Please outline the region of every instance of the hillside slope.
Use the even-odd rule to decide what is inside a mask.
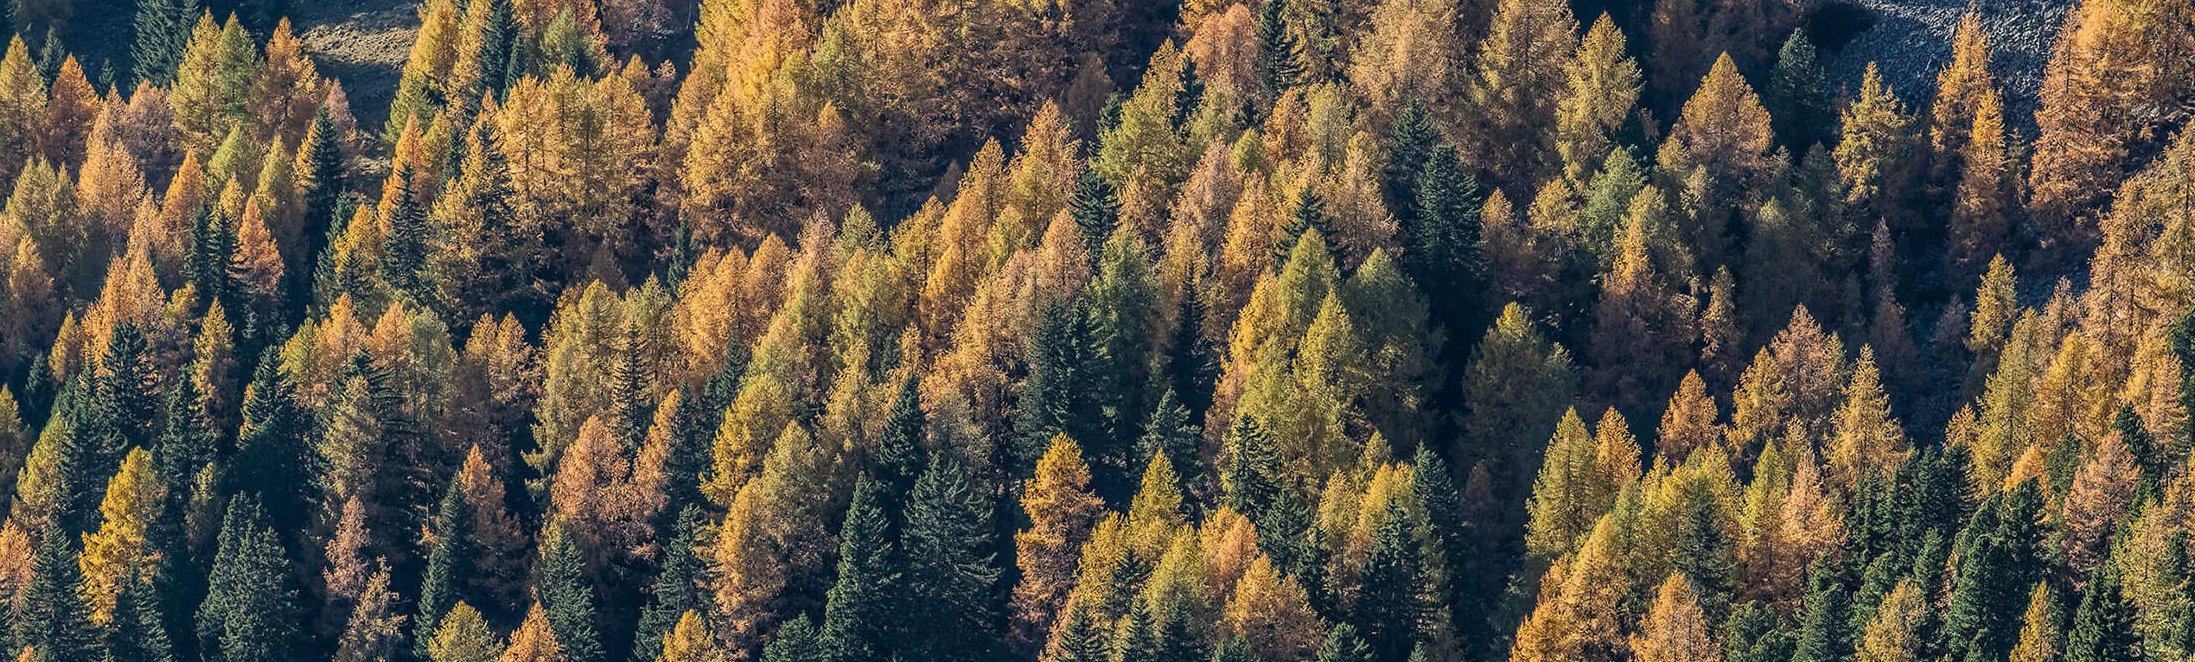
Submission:
[[[1951,36],[1969,6],[1979,12],[1994,51],[1993,69],[2008,98],[2010,117],[2019,127],[2031,127],[2043,70],[2066,10],[2073,4],[2067,0],[1846,0],[1847,6],[1861,10],[1873,26],[1856,35],[1833,59],[1832,79],[1856,86],[1866,64],[1872,61],[1909,104],[1922,104],[1933,94],[1936,73],[1951,59]]]
[[[291,18],[320,72],[341,81],[363,126],[379,126],[386,116],[387,109],[420,23],[414,0],[331,0],[323,2],[300,2]]]

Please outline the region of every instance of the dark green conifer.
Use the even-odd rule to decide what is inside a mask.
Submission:
[[[901,580],[880,484],[864,476],[859,480],[841,533],[837,579],[827,596],[821,631],[821,648],[828,662],[862,662],[891,659],[903,634],[895,625],[905,605],[897,601]]]
[[[42,660],[93,660],[99,657],[98,641],[80,592],[82,580],[74,537],[63,531],[48,531],[33,557],[28,581],[22,588],[11,618],[11,650],[30,646],[39,651]]]
[[[1282,92],[1295,85],[1302,74],[1301,49],[1286,20],[1286,1],[1271,1],[1263,4],[1259,12],[1257,30],[1258,44],[1257,63],[1259,78],[1270,98],[1277,98]]]
[[[237,438],[237,455],[225,477],[225,494],[254,494],[277,530],[302,534],[312,508],[314,452],[310,441],[316,433],[310,415],[296,402],[294,385],[282,370],[279,347],[269,347],[261,356],[241,408],[243,422]]]
[[[1429,298],[1433,321],[1447,328],[1449,338],[1474,338],[1486,305],[1476,293],[1482,290],[1486,271],[1480,250],[1480,218],[1484,198],[1476,179],[1466,169],[1459,153],[1453,145],[1441,145],[1430,152],[1415,188],[1416,196],[1409,204],[1415,213],[1399,224],[1397,238],[1404,246],[1399,259],[1404,272],[1425,292],[1438,294]]]
[[[1054,435],[1065,434],[1083,444],[1086,453],[1099,464],[1121,461],[1121,449],[1114,447],[1102,426],[1102,413],[1096,406],[1094,375],[1095,351],[1090,315],[1079,301],[1054,301],[1043,307],[1026,349],[1028,372],[1019,395],[1014,423],[1016,438],[1012,451],[1011,472],[1018,477],[1030,472]]]
[[[1388,208],[1400,225],[1408,225],[1415,220],[1420,184],[1428,161],[1442,138],[1424,103],[1412,97],[1396,116],[1389,134],[1389,149],[1383,169],[1383,188]]]
[[[1815,48],[1807,39],[1804,30],[1795,30],[1781,47],[1776,64],[1770,78],[1766,99],[1774,132],[1793,154],[1800,154],[1825,141],[1831,128],[1836,126],[1836,119],[1827,97],[1826,77]]]
[[[1850,600],[1847,590],[1827,564],[1817,563],[1805,598],[1793,655],[1790,659],[1796,662],[1835,662],[1848,659],[1853,650],[1855,637],[1849,626],[1850,616]]]
[[[1428,607],[1422,601],[1424,580],[1422,550],[1408,523],[1409,518],[1400,503],[1393,503],[1373,535],[1372,546],[1366,556],[1352,620],[1377,659],[1402,659],[1415,647],[1417,626]]]
[[[2115,561],[2107,561],[2098,568],[2075,614],[2064,652],[2065,662],[2112,662],[2143,659],[2143,642],[2135,630],[2136,615],[2134,606],[2123,593],[2120,572]]]
[[[1338,623],[1330,630],[1317,653],[1316,662],[1373,662],[1378,659],[1372,650],[1359,636],[1355,627],[1348,623]]]
[[[1286,223],[1281,228],[1280,239],[1273,248],[1273,259],[1276,264],[1286,264],[1296,245],[1307,232],[1314,231],[1332,247],[1339,247],[1343,239],[1334,234],[1332,225],[1325,211],[1325,201],[1310,186],[1305,186],[1296,194]]]
[[[1172,388],[1162,392],[1153,409],[1142,434],[1137,440],[1134,452],[1137,457],[1150,457],[1156,454],[1164,454],[1184,485],[1200,486],[1205,484],[1206,478],[1201,453],[1201,429],[1191,421],[1190,413],[1183,408]]]
[[[542,604],[557,642],[570,662],[601,662],[604,658],[600,632],[601,622],[594,588],[587,574],[586,562],[569,535],[554,524],[544,537],[542,555],[534,569],[534,597]]]
[[[1775,610],[1757,600],[1744,603],[1735,608],[1722,631],[1726,647],[1725,658],[1726,662],[1786,662],[1795,656],[1796,642],[1791,633],[1786,630]]]
[[[290,560],[256,497],[245,493],[233,498],[224,518],[219,539],[219,549],[210,573],[208,594],[198,610],[197,631],[201,654],[206,660],[224,662],[283,662],[301,657],[297,599]]]
[[[196,0],[140,0],[136,5],[133,23],[134,40],[130,49],[132,72],[137,80],[165,87],[172,84],[189,41],[193,25],[200,12]]]
[[[909,620],[925,625],[903,640],[906,658],[970,660],[988,659],[1001,649],[996,633],[1004,629],[996,594],[1001,572],[996,563],[994,511],[987,486],[979,485],[957,459],[934,456],[908,496],[902,541],[905,557]]]
[[[762,662],[809,662],[826,659],[826,651],[817,629],[806,614],[801,614],[781,626],[770,642],[764,647],[761,658]]]
[[[672,630],[681,616],[688,611],[704,614],[711,613],[709,599],[702,587],[707,578],[705,561],[700,555],[705,549],[710,526],[706,516],[698,506],[688,506],[678,516],[674,538],[666,549],[647,601],[639,619],[630,658],[634,662],[651,662],[661,653],[663,640]]]
[[[107,661],[112,662],[168,662],[175,658],[161,606],[162,601],[156,593],[153,580],[133,573],[123,584],[117,596],[113,620],[106,632]]]
[[[1118,224],[1121,204],[1111,183],[1098,173],[1096,168],[1086,168],[1078,175],[1068,209],[1072,219],[1081,233],[1087,253],[1095,260],[1100,253],[1101,248]]]
[[[381,278],[392,290],[409,296],[414,302],[433,301],[424,283],[430,242],[430,230],[425,207],[416,194],[422,185],[408,166],[399,170],[395,183],[400,192],[386,220],[387,234],[384,238],[379,269]]]
[[[469,560],[474,552],[463,533],[469,526],[469,514],[458,481],[452,480],[429,523],[434,534],[426,552],[426,564],[416,603],[417,613],[413,619],[415,650],[420,657],[426,657],[427,646],[437,631],[442,617],[462,599],[458,593],[461,582],[458,564]]]

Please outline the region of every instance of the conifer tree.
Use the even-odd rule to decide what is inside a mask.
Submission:
[[[290,562],[258,500],[249,495],[234,496],[222,523],[218,552],[213,561],[206,598],[198,608],[197,633],[202,656],[226,662],[271,662],[294,659],[302,645],[297,627],[297,592],[292,586]]]
[[[1317,662],[1371,662],[1377,658],[1372,650],[1358,635],[1355,627],[1347,623],[1341,623],[1334,626],[1328,633],[1317,652],[1316,658]]]
[[[416,181],[421,175],[401,165],[398,173],[392,178],[395,202],[384,220],[386,227],[379,268],[381,278],[392,289],[422,303],[431,303],[425,284],[430,237],[427,217],[418,192],[424,189],[424,185]]]
[[[1191,414],[1184,406],[1173,388],[1163,390],[1152,408],[1150,417],[1133,450],[1134,457],[1149,457],[1156,453],[1166,455],[1171,466],[1178,467],[1186,485],[1203,485],[1212,478],[1202,460],[1202,429],[1191,420]]]
[[[425,658],[434,662],[492,662],[500,658],[503,648],[501,640],[489,627],[477,610],[460,601],[449,609],[446,618],[442,619],[431,635],[423,634],[417,635],[428,643],[423,647],[427,652]]]
[[[2106,562],[2091,581],[2074,616],[2064,652],[2066,662],[2103,662],[2109,660],[2143,659],[2143,643],[2135,631],[2135,606],[2128,601],[2122,590],[2121,571],[2115,563]]]
[[[1984,504],[1970,519],[1958,538],[1956,554],[1962,560],[1953,579],[1942,635],[1946,651],[1955,655],[2000,656],[2011,648],[2019,628],[2010,625],[2025,597],[2025,589],[2041,578],[2043,568],[2042,531],[2037,521],[2041,501],[2040,490],[2035,481],[2027,481]]]
[[[458,598],[459,563],[472,553],[465,536],[460,534],[469,515],[457,485],[453,482],[441,500],[434,516],[428,521],[429,531],[435,534],[425,551],[425,565],[421,585],[416,595],[415,640],[419,652],[428,657],[429,649],[439,637],[442,620],[450,610],[464,602]]]
[[[913,605],[901,602],[904,579],[897,569],[901,561],[892,542],[879,482],[864,477],[856,484],[853,499],[841,531],[837,578],[827,597],[818,644],[824,659],[836,662],[887,659],[894,654],[903,635],[899,623],[903,610]]]
[[[83,578],[79,570],[72,538],[56,530],[45,534],[29,569],[29,580],[22,588],[9,619],[11,626],[11,646],[37,650],[41,659],[64,660],[94,660],[98,654],[98,643],[88,610],[79,593]]]
[[[1720,632],[1725,648],[1725,659],[1731,662],[1771,662],[1792,659],[1796,643],[1791,633],[1782,628],[1781,617],[1760,601],[1749,601],[1736,608]]]
[[[1110,437],[1096,445],[1122,455],[1132,449],[1152,413],[1155,351],[1163,316],[1161,286],[1140,237],[1125,229],[1116,231],[1104,241],[1096,274],[1085,290],[1090,326],[1092,351],[1089,395],[1096,401],[1099,430]]]
[[[1842,116],[1841,139],[1834,151],[1837,168],[1842,176],[1849,202],[1875,212],[1890,215],[1899,221],[1903,211],[1903,196],[1908,195],[1915,162],[1915,140],[1911,133],[1913,120],[1906,115],[1905,106],[1883,80],[1879,70],[1871,66],[1863,77],[1858,97],[1847,106]]]
[[[926,443],[928,423],[927,415],[922,406],[918,377],[911,375],[901,381],[889,410],[874,454],[872,474],[878,481],[879,502],[885,504],[905,504],[914,484],[927,465]],[[903,508],[887,506],[886,513],[896,534],[904,523]]]
[[[1267,99],[1276,98],[1297,83],[1303,73],[1302,52],[1296,36],[1286,20],[1287,5],[1285,1],[1264,3],[1260,8],[1256,32],[1258,41],[1257,62],[1259,80]]]
[[[573,662],[600,662],[604,659],[599,631],[601,623],[594,588],[586,573],[586,563],[570,534],[563,531],[561,525],[554,525],[543,537],[542,554],[534,569],[534,581],[537,609],[544,609],[549,627],[565,658]]]
[[[1485,262],[1480,254],[1479,215],[1484,205],[1477,182],[1466,170],[1457,148],[1449,144],[1433,148],[1422,167],[1422,176],[1411,184],[1417,195],[1408,206],[1414,213],[1400,226],[1398,234],[1403,244],[1401,266],[1423,291],[1446,293],[1432,298],[1434,319],[1454,337],[1469,337],[1485,313],[1486,302],[1472,299],[1470,295],[1483,289]]]
[[[1068,211],[1076,227],[1081,233],[1085,249],[1093,257],[1099,255],[1102,246],[1114,231],[1120,220],[1121,203],[1116,194],[1112,185],[1093,168],[1085,168],[1076,178],[1072,197],[1069,202]]]
[[[163,596],[159,595],[151,577],[131,576],[116,599],[113,621],[107,629],[104,642],[108,658],[114,660],[142,660],[148,662],[167,662],[176,659],[175,644],[170,638],[166,615],[163,611]]]
[[[828,659],[828,651],[816,630],[806,615],[800,615],[781,627],[775,637],[764,647],[761,658],[765,662],[793,662]],[[683,626],[689,621],[699,624],[700,620],[690,613],[680,621]],[[673,658],[668,645],[661,660],[680,659]]]
[[[1807,38],[1805,30],[1796,30],[1784,43],[1779,51],[1776,64],[1770,77],[1767,105],[1772,115],[1775,132],[1783,145],[1795,153],[1803,152],[1815,145],[1826,145],[1827,132],[1833,116],[1826,94],[1825,76],[1815,48]]]
[[[0,57],[0,181],[14,181],[23,170],[25,160],[31,157],[38,120],[44,114],[47,101],[46,83],[31,60],[29,49],[19,35],[9,43],[4,57]]]
[[[295,386],[283,373],[281,355],[271,346],[260,358],[240,409],[243,422],[237,436],[235,466],[252,467],[250,471],[230,472],[224,492],[235,494],[253,493],[266,507],[265,516],[278,531],[302,531],[305,517],[310,511],[308,491],[312,489],[307,472],[309,467],[311,423],[296,401]]]
[[[1381,515],[1362,569],[1354,616],[1358,628],[1378,659],[1398,659],[1406,657],[1418,641],[1417,627],[1433,606],[1425,603],[1426,568],[1421,546],[1411,530],[1409,519],[1399,503],[1391,503],[1387,512]]]
[[[678,515],[675,525],[675,534],[660,560],[657,573],[635,630],[633,650],[628,659],[634,662],[650,662],[662,651],[665,638],[683,621],[687,614],[706,613],[710,607],[703,586],[706,570],[701,553],[708,530],[708,522],[698,506],[689,506]],[[841,536],[849,535],[842,528]]]
[[[957,459],[934,456],[907,497],[903,542],[906,561],[907,596],[915,605],[909,617],[928,625],[904,643],[911,656],[935,659],[979,659],[994,654],[998,647],[999,609],[993,596],[1001,572],[994,566],[992,508],[987,495],[980,490]]]
[[[1807,662],[1826,662],[1845,659],[1851,654],[1853,634],[1849,630],[1850,598],[1847,590],[1818,562],[1811,587],[1804,601],[1804,607],[1792,660]]]
[[[317,264],[320,252],[333,227],[339,224],[335,216],[345,185],[345,171],[342,142],[328,103],[323,103],[316,109],[311,122],[297,152],[295,171],[303,221],[300,233],[305,244],[302,264]]]
[[[1415,216],[1419,196],[1418,187],[1433,152],[1442,142],[1442,137],[1423,99],[1411,98],[1397,113],[1389,130],[1387,159],[1383,166],[1382,184],[1388,209],[1397,217],[1398,225],[1408,226]]]
[[[199,13],[198,4],[193,0],[149,0],[137,4],[133,19],[134,40],[129,51],[135,79],[158,85],[171,84],[190,37],[192,23]]]
[[[1028,377],[1023,381],[1014,422],[1016,437],[1011,465],[1015,475],[1024,475],[1032,468],[1053,436],[1063,434],[1076,439],[1104,440],[1106,446],[1093,448],[1090,455],[1109,460],[1118,458],[1120,449],[1111,448],[1113,439],[1101,422],[1103,414],[1095,405],[1095,352],[1089,309],[1078,301],[1055,301],[1043,307],[1027,347]]]

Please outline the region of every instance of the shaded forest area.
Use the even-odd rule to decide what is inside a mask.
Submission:
[[[2069,9],[2036,89],[2012,89],[1985,18],[1970,11],[1923,90],[1899,87],[1872,65],[1847,81],[1826,62],[1867,24],[1851,5],[1774,0],[1185,0],[425,0],[402,71],[366,110],[311,57],[282,4],[15,0],[0,87],[0,653],[25,661],[731,662],[735,660],[1380,661],[2184,660],[2195,656],[2195,133],[2195,5],[2188,0],[2084,0]]]

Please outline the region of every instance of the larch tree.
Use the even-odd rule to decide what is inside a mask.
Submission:
[[[1675,461],[1681,461],[1692,452],[1703,449],[1722,447],[1723,431],[1718,422],[1720,415],[1715,401],[1708,395],[1705,384],[1696,370],[1688,373],[1679,381],[1677,389],[1666,406],[1657,433],[1654,447],[1657,454]]]
[[[1925,654],[1924,626],[1928,607],[1920,590],[1910,581],[1900,581],[1896,586],[1874,611],[1874,616],[1861,633],[1855,659],[1871,662],[1898,662],[1922,659]]]
[[[390,576],[386,567],[376,567],[357,600],[338,642],[334,659],[343,662],[366,662],[392,659],[401,652],[406,617],[396,612],[396,595],[389,586]]]
[[[1555,146],[1561,158],[1562,173],[1575,187],[1583,188],[1594,170],[1607,156],[1620,129],[1629,121],[1642,93],[1642,74],[1636,62],[1628,55],[1625,36],[1608,15],[1603,14],[1591,27],[1580,44],[1579,51],[1567,64],[1567,84],[1556,108],[1556,127]]]
[[[2027,180],[2027,212],[2034,225],[2030,232],[2046,253],[2062,259],[2077,257],[2093,246],[2100,233],[2088,213],[2115,190],[2111,183],[2124,173],[2124,160],[2144,123],[2134,106],[2149,80],[2128,14],[2118,2],[2083,2],[2068,12],[2045,70],[2036,118],[2037,132]]]
[[[425,646],[427,659],[437,662],[494,662],[500,658],[503,647],[502,642],[477,611],[465,603],[458,602],[430,635],[423,633],[416,635],[430,642]]]
[[[1477,346],[1464,374],[1465,439],[1475,440],[1477,444],[1458,447],[1450,454],[1461,462],[1491,461],[1502,472],[1522,472],[1539,464],[1537,450],[1543,446],[1542,436],[1552,433],[1578,387],[1578,373],[1566,349],[1546,339],[1521,306],[1512,304],[1504,308],[1499,317]],[[1517,477],[1496,493],[1520,498],[1529,488]]]
[[[577,659],[569,655],[563,648],[545,610],[537,601],[529,610],[525,619],[511,637],[500,658],[504,662],[538,661],[553,662],[573,662]]]
[[[1013,591],[1014,621],[1024,641],[1037,641],[1056,621],[1074,583],[1080,548],[1087,539],[1104,502],[1090,491],[1090,472],[1073,440],[1057,435],[1036,466],[1034,476],[1021,497],[1023,511],[1030,523],[1028,528],[1015,534],[1016,560],[1020,568],[1020,578]]]
[[[1673,574],[1661,583],[1649,611],[1641,621],[1640,634],[1631,635],[1630,646],[1634,659],[1644,662],[1711,662],[1722,658],[1689,584],[1679,575]]]
[[[0,57],[0,165],[0,180],[14,181],[23,168],[23,161],[34,154],[39,123],[47,104],[47,84],[31,60],[31,53],[18,35],[10,43],[4,57]]]
[[[1863,78],[1858,96],[1844,109],[1839,141],[1834,151],[1837,168],[1842,178],[1847,202],[1861,209],[1889,216],[1895,229],[1906,224],[1901,216],[1919,163],[1918,143],[1912,133],[1914,121],[1876,68],[1871,65]]]
[[[1831,471],[1839,483],[1848,487],[1856,485],[1863,474],[1892,471],[1911,450],[1899,421],[1891,417],[1889,398],[1884,391],[1872,348],[1863,346],[1851,372],[1851,380],[1844,390],[1845,398],[1835,415],[1828,457]]]
[[[162,565],[161,549],[152,529],[162,517],[167,503],[166,489],[152,467],[151,454],[141,448],[132,448],[122,463],[120,469],[109,482],[100,506],[102,524],[97,532],[86,535],[80,560],[84,594],[94,623],[105,625],[117,619],[116,601],[132,581],[151,581],[152,577],[142,574]]]
[[[2032,593],[2023,616],[2023,623],[2018,643],[2011,652],[2009,659],[2015,662],[2046,662],[2059,659],[2064,640],[2061,623],[2062,611],[2048,583],[2038,583]]]
[[[1723,264],[1730,256],[1729,228],[1738,215],[1753,212],[1764,202],[1771,184],[1784,171],[1786,154],[1776,146],[1769,114],[1728,55],[1716,60],[1695,94],[1686,103],[1658,153],[1659,174],[1668,180],[1669,190],[1684,190],[1700,199],[1683,229],[1682,235],[1704,266]]]
[[[1475,119],[1469,128],[1474,163],[1494,174],[1493,183],[1503,188],[1523,188],[1544,180],[1556,163],[1554,119],[1566,87],[1565,72],[1567,64],[1578,51],[1577,22],[1568,4],[1522,0],[1503,0],[1497,4],[1487,36],[1479,44],[1474,78],[1464,87]]]
[[[1994,256],[2002,252],[2013,235],[2011,214],[2015,212],[2012,195],[2016,163],[2009,144],[2002,103],[1996,93],[1981,97],[1972,110],[1973,121],[1960,145],[1958,183],[1953,195],[1949,260],[1955,287],[1962,286],[1980,273],[1987,261],[1983,256]]]

